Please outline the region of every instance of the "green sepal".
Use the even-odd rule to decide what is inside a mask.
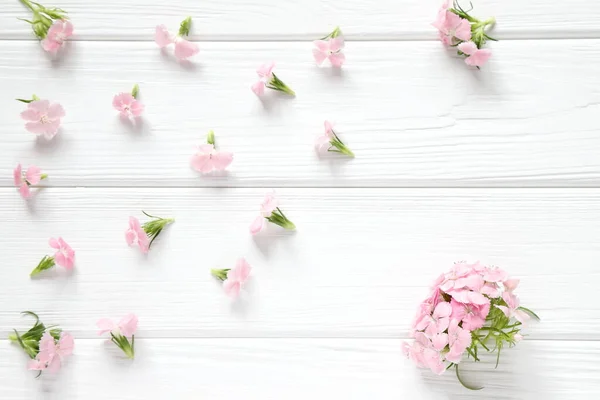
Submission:
[[[45,255],[36,267],[31,272],[29,277],[33,277],[46,270],[50,269],[55,266],[55,264],[54,257]]]
[[[188,36],[190,32],[192,20],[191,16],[189,16],[180,23],[180,26],[178,34],[181,36]]]
[[[295,224],[285,216],[278,206],[275,211],[272,212],[271,216],[265,218],[267,219],[267,220],[288,230],[295,230],[296,228]]]
[[[211,269],[211,274],[218,279],[222,281],[226,280],[227,279],[227,275],[230,270],[231,269]]]
[[[133,97],[137,99],[139,92],[139,85],[137,84],[136,83],[133,87],[132,91],[131,93]]]
[[[143,230],[146,232],[147,236],[151,239],[148,247],[150,248],[153,242],[156,238],[162,231],[166,225],[173,223],[175,220],[172,218],[162,218],[151,215],[142,210],[142,214],[143,213],[154,220],[146,222],[142,226]]]
[[[273,73],[272,74],[272,79],[268,82],[266,86],[271,89],[283,92],[292,96],[296,95],[294,91],[282,81]]]
[[[207,139],[207,143],[210,144],[214,146],[215,144],[215,138],[214,131],[212,130],[208,132]]]

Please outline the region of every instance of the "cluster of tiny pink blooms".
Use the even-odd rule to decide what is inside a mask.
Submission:
[[[252,91],[258,96],[262,96],[267,88],[285,93],[292,96],[295,96],[295,92],[282,81],[274,74],[273,70],[275,66],[275,62],[269,62],[261,65],[256,71],[259,78],[251,87]]]
[[[265,196],[260,208],[260,213],[253,222],[250,227],[250,231],[252,235],[255,235],[264,229],[267,221],[275,224],[289,230],[295,230],[296,228],[294,223],[285,216],[279,207],[279,202],[273,190]]]
[[[32,20],[24,19],[20,19],[30,24],[36,37],[41,40],[42,49],[52,54],[56,54],[63,46],[65,42],[73,33],[73,26],[66,15],[66,11],[58,8],[48,8],[38,3],[28,0],[20,0],[33,14]]]
[[[343,52],[344,44],[345,44],[343,35],[339,27],[336,27],[331,33],[322,39],[316,40],[313,43],[315,47],[313,50],[313,55],[317,64],[322,65],[325,60],[329,60],[332,66],[339,68],[342,66],[345,61],[345,55]]]
[[[212,269],[211,274],[223,282],[223,288],[226,294],[233,297],[237,297],[249,277],[251,271],[251,267],[247,261],[243,258],[238,259],[234,268],[228,269]]]
[[[61,122],[61,118],[65,116],[65,112],[62,106],[58,103],[51,103],[47,100],[41,100],[34,94],[31,99],[18,99],[16,100],[27,104],[27,109],[21,112],[21,118],[26,121],[25,129],[30,132],[43,137],[48,140],[52,139],[58,133]]]
[[[45,255],[39,263],[30,274],[31,277],[36,276],[42,272],[52,268],[57,264],[69,271],[74,268],[75,257],[75,253],[71,246],[60,237],[58,238],[53,238],[49,239],[49,245],[57,252],[52,256]]]
[[[98,334],[102,335],[106,333],[110,333],[111,341],[117,345],[126,355],[128,358],[133,359],[135,355],[135,335],[138,325],[138,319],[136,315],[132,314],[128,314],[117,323],[113,322],[111,319],[103,318],[97,321],[97,326],[99,330]]]
[[[21,164],[18,164],[13,172],[13,176],[14,184],[17,188],[22,197],[26,199],[31,197],[31,192],[30,187],[38,184],[42,180],[47,178],[49,176],[46,174],[42,174],[40,168],[36,166],[30,166],[24,174]]]
[[[143,211],[141,212],[153,220],[148,221],[141,225],[137,218],[130,216],[129,221],[129,226],[125,233],[126,242],[130,246],[138,246],[143,253],[148,253],[149,249],[153,242],[167,225],[172,224],[175,220],[172,218],[164,218],[153,216]]]
[[[233,154],[229,152],[219,151],[216,149],[214,132],[210,131],[207,136],[207,143],[200,145],[197,151],[193,156],[191,160],[191,165],[193,169],[203,174],[215,171],[223,171],[230,165],[233,160]]]
[[[45,370],[54,373],[58,371],[66,358],[72,354],[74,346],[74,338],[69,334],[64,332],[56,326],[46,327],[34,312],[26,311],[21,314],[34,317],[36,321],[33,327],[26,332],[20,334],[16,329],[13,334],[9,335],[9,340],[20,345],[23,350],[28,354],[31,359],[28,364],[28,369],[41,372]]]
[[[439,11],[436,19],[432,24],[439,32],[439,38],[446,46],[457,47],[459,55],[465,56],[465,64],[479,68],[484,65],[492,55],[490,49],[482,49],[487,40],[496,40],[486,34],[486,28],[495,23],[495,18],[490,18],[482,22],[468,13],[472,10],[466,11],[454,0],[453,7],[450,7],[450,0],[445,0]]]
[[[177,36],[173,36],[168,30],[165,25],[158,25],[155,30],[155,41],[161,49],[165,48],[174,43],[174,55],[179,60],[185,60],[195,55],[200,51],[197,45],[183,38],[185,36],[189,36],[191,25],[191,16],[181,22],[179,31]]]
[[[429,297],[420,305],[411,329],[412,343],[403,342],[403,352],[419,367],[431,369],[435,374],[441,374],[451,367],[455,366],[458,376],[458,366],[465,353],[479,362],[478,353],[479,346],[489,352],[498,351],[498,358],[504,345],[513,346],[522,339],[521,328],[532,316],[538,318],[534,312],[519,305],[519,300],[514,292],[520,280],[509,278],[505,270],[476,263],[458,262],[453,265],[449,272],[440,275],[433,285]]]
[[[144,106],[137,98],[139,94],[139,85],[135,84],[131,92],[132,93],[123,92],[118,94],[114,96],[113,101],[113,106],[116,110],[120,112],[121,117],[126,118],[134,117],[135,118],[141,116],[144,110]]]

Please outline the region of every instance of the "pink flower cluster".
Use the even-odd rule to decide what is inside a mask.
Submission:
[[[66,332],[61,333],[60,339],[56,340],[50,333],[46,331],[39,342],[39,352],[34,359],[30,360],[28,367],[29,370],[36,370],[40,371],[47,370],[50,372],[55,373],[60,369],[64,359],[72,354],[74,346],[74,340],[72,336]]]
[[[446,0],[438,12],[437,18],[432,24],[438,31],[440,39],[445,46],[457,46],[460,55],[466,56],[465,63],[471,66],[480,67],[484,65],[491,56],[491,50],[482,48],[487,39],[494,40],[485,33],[485,28],[490,25],[494,24],[495,19],[491,18],[485,21],[480,21],[470,15],[455,2],[453,8],[450,8],[450,0]]]
[[[41,169],[36,166],[30,166],[25,173],[23,173],[21,164],[18,164],[13,172],[13,176],[14,184],[17,188],[22,197],[26,199],[31,197],[31,193],[30,186],[36,185],[47,176],[41,173]]]
[[[477,350],[471,351],[474,346],[481,344],[485,347],[486,341],[495,339],[498,352],[504,342],[513,345],[522,338],[519,332],[521,325],[530,319],[530,313],[519,307],[519,300],[513,292],[519,283],[518,279],[510,279],[504,270],[475,263],[460,262],[453,265],[450,271],[439,276],[434,283],[429,296],[419,307],[411,332],[414,342],[403,344],[404,353],[419,367],[428,368],[437,374],[442,374],[448,367],[460,363],[465,352],[476,357]]]

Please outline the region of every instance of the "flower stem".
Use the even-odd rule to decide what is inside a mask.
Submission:
[[[35,8],[34,10],[33,6],[29,0],[20,0],[22,4],[23,4],[31,10],[35,12]]]
[[[231,269],[211,269],[211,274],[221,281],[223,281],[227,279],[227,275],[230,270]]]
[[[213,132],[212,130],[208,132],[207,139],[207,143],[213,145],[214,147],[215,143],[215,139],[214,130]]]
[[[41,174],[40,178],[41,180],[46,179],[48,178],[48,174],[44,174],[46,173],[42,174]]]
[[[459,372],[459,368],[458,364],[455,364],[455,369],[457,378],[461,384],[461,385],[470,390],[480,390],[484,388],[482,387],[478,387],[470,386],[464,383],[460,376]]]
[[[273,72],[271,81],[267,84],[267,88],[268,87],[275,90],[281,91],[288,94],[292,96],[296,95],[294,91],[282,81],[281,81]]]
[[[37,276],[40,273],[51,268],[56,265],[55,264],[54,257],[48,256],[44,256],[37,266],[31,271],[30,276],[31,277]]]
[[[132,91],[131,93],[133,97],[137,99],[139,92],[139,85],[136,83],[133,87]]]
[[[179,32],[178,31],[179,36],[188,36],[191,28],[191,24],[192,20],[191,16],[189,16],[181,22]]]
[[[355,157],[354,153],[336,136],[335,138],[330,141],[331,145],[335,147],[341,153],[347,155],[351,157]],[[329,150],[332,151],[334,150]]]
[[[295,224],[284,215],[282,211],[278,208],[277,209],[277,210],[272,212],[271,216],[270,216],[266,219],[273,223],[282,227],[285,229],[291,230],[295,230],[296,228]]]

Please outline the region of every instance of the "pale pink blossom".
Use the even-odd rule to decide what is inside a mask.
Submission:
[[[181,60],[185,60],[197,54],[199,50],[198,46],[194,43],[180,37],[175,38],[175,46],[174,53],[177,59]]]
[[[437,333],[433,335],[432,335],[430,339],[432,344],[432,348],[436,350],[436,351],[440,351],[444,349],[448,343],[448,338],[449,338],[447,333]]]
[[[520,302],[517,296],[510,292],[504,292],[502,296],[503,300],[506,302],[507,306],[503,306],[499,305],[495,307],[500,309],[509,319],[514,317],[518,321],[524,324],[529,321],[530,317],[525,311],[519,309]]]
[[[136,315],[130,313],[125,316],[117,323],[113,322],[112,320],[107,318],[103,318],[97,321],[97,326],[99,329],[98,335],[102,335],[108,332],[110,332],[116,336],[119,335],[131,338],[135,333],[137,329],[138,325],[138,319]]]
[[[430,337],[436,334],[444,332],[448,327],[452,310],[452,306],[447,302],[440,302],[435,308],[432,314],[428,319],[424,319],[421,323],[417,328],[419,330],[425,329],[426,332]]]
[[[462,327],[467,330],[470,331],[481,328],[485,323],[486,318],[489,312],[490,306],[489,302],[485,304],[481,305],[469,303],[461,303],[453,298],[451,301],[451,307],[452,309],[451,318],[455,320],[462,321]]]
[[[460,327],[458,319],[452,319],[449,325],[448,330],[448,343],[450,351],[446,356],[446,360],[456,363],[460,362],[462,355],[466,349],[470,345],[472,340],[471,335],[469,331]]]
[[[52,238],[49,241],[49,245],[58,251],[54,254],[54,259],[57,264],[63,267],[68,270],[73,269],[74,263],[75,252],[60,236],[58,239]]]
[[[132,116],[135,117],[139,117],[142,113],[144,109],[144,105],[139,101],[130,93],[124,92],[114,96],[113,101],[113,107],[120,112],[121,116],[128,118]]]
[[[28,103],[28,108],[21,113],[21,117],[26,121],[25,127],[28,131],[37,135],[42,135],[49,140],[53,138],[58,132],[61,122],[61,118],[65,116],[65,112],[62,106],[57,103],[51,103],[47,100],[35,100]]]
[[[414,336],[415,339],[412,344],[409,345],[407,344],[403,346],[403,350],[405,351],[405,355],[411,359],[418,367],[425,367],[424,356],[424,352],[426,349],[430,349],[432,345],[430,340],[427,338],[423,332],[416,332]]]
[[[342,36],[337,36],[337,37],[324,40],[316,40],[313,42],[315,46],[313,50],[313,55],[318,65],[322,65],[325,60],[328,59],[334,67],[341,67],[345,61],[345,56],[342,51],[344,44],[344,40]]]
[[[423,352],[423,361],[426,366],[431,369],[431,371],[438,375],[440,375],[444,373],[446,369],[446,366],[443,361],[441,354],[437,351],[433,349],[425,349]]]
[[[201,144],[197,152],[192,158],[191,165],[197,172],[206,173],[213,171],[223,171],[230,165],[233,160],[233,154],[229,152],[216,151],[214,144]]]
[[[518,279],[508,279],[503,282],[503,285],[506,291],[512,293],[518,286],[520,282],[520,280]]]
[[[481,294],[485,295],[491,298],[496,298],[500,296],[501,294],[499,287],[497,283],[486,282],[484,286],[481,289]]]
[[[471,41],[467,41],[458,45],[458,50],[467,55],[465,59],[465,63],[471,66],[480,67],[484,65],[488,60],[491,56],[491,51],[488,49],[479,49],[475,43]]]
[[[264,64],[263,64],[258,68],[256,72],[259,78],[259,80],[254,84],[253,84],[251,88],[255,94],[259,96],[263,94],[266,86],[273,78],[273,70],[275,66],[275,62],[269,62]]]
[[[504,282],[508,277],[508,276],[507,272],[497,267],[487,267],[485,270],[483,275],[483,279],[487,282],[493,282],[495,283],[500,282]]]
[[[266,224],[266,220],[262,215],[258,215],[253,221],[251,225],[250,226],[250,232],[253,236],[263,230]]]
[[[328,149],[331,145],[331,140],[334,139],[333,125],[330,121],[325,121],[324,124],[325,129],[323,134],[316,139],[315,146],[318,151],[322,151]]]
[[[241,257],[237,262],[234,268],[228,271],[227,275],[227,279],[223,281],[223,287],[226,293],[231,296],[235,297],[239,295],[240,291],[247,280],[251,271],[251,267],[245,259]]]
[[[55,53],[61,48],[68,37],[72,36],[73,32],[73,27],[72,23],[68,20],[55,20],[51,27],[49,29],[45,38],[40,42],[44,50],[50,53]]]
[[[265,197],[262,203],[261,204],[261,213],[263,217],[268,217],[276,210],[279,205],[279,202],[274,191],[271,191],[265,195]]]
[[[35,166],[30,166],[25,174],[23,174],[21,164],[18,164],[14,170],[13,175],[14,183],[23,198],[28,198],[31,196],[30,185],[37,185],[41,180],[42,176],[40,168]]]
[[[155,41],[160,48],[163,48],[173,43],[174,41],[173,37],[171,35],[165,25],[157,25],[155,31]]]
[[[130,215],[129,222],[129,228],[126,230],[125,235],[126,240],[129,246],[136,245],[140,248],[143,253],[147,253],[149,249],[149,239],[146,233],[142,227],[138,219]]]
[[[60,369],[62,363],[66,357],[72,354],[74,346],[74,339],[70,334],[63,332],[58,342],[46,331],[39,342],[39,352],[36,357],[36,360],[32,360],[29,365],[29,369],[40,370],[47,370],[54,373]]]
[[[431,24],[438,29],[440,40],[446,45],[455,45],[459,41],[467,41],[471,39],[471,26],[468,20],[462,18],[448,10],[449,6],[449,2],[447,0],[441,7],[438,12],[436,20]]]

